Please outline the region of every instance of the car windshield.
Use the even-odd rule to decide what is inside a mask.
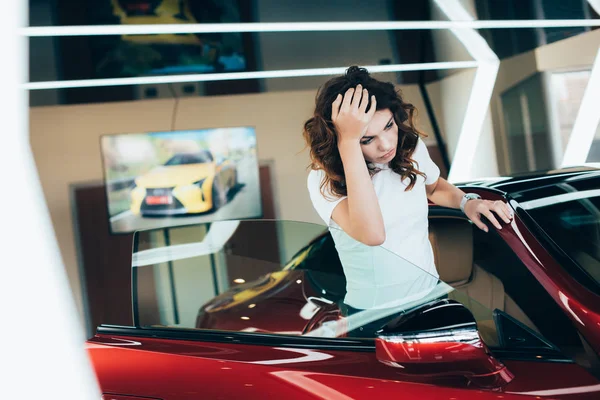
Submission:
[[[587,176],[567,178],[563,182],[517,193],[513,196],[526,211],[557,245],[591,277],[600,285],[600,186],[599,188],[600,178]]]
[[[132,258],[134,313],[135,326],[142,328],[175,328],[264,333],[326,337],[347,337],[374,338],[376,332],[393,319],[413,308],[440,298],[450,298],[467,305],[482,328],[480,332],[488,345],[497,344],[497,335],[492,321],[492,312],[415,265],[382,247],[369,247],[355,241],[342,231],[315,224],[289,221],[245,220],[241,221],[223,221],[184,227],[136,232],[134,236],[134,253]]]
[[[208,163],[213,161],[211,154],[207,152],[198,152],[200,153],[186,154],[177,154],[170,158],[165,164],[165,165],[169,166],[178,165],[193,164]]]

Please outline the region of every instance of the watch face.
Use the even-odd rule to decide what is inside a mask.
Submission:
[[[482,198],[478,195],[473,193],[467,193],[465,196],[466,198],[471,199],[477,199]]]

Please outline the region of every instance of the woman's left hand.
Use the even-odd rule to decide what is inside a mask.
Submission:
[[[478,227],[488,233],[488,228],[484,222],[482,222],[481,217],[485,216],[497,229],[501,230],[502,228],[500,224],[494,215],[494,213],[506,223],[509,224],[513,217],[512,209],[507,204],[500,200],[494,201],[474,199],[476,200],[469,200],[465,205],[465,213],[470,220]]]

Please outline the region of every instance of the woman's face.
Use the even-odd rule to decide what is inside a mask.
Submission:
[[[365,135],[360,139],[361,147],[365,160],[369,162],[383,164],[388,163],[395,157],[398,141],[398,127],[394,120],[392,112],[388,109],[384,109],[376,112],[368,126]]]

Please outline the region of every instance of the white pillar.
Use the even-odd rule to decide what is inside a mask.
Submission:
[[[27,0],[9,1],[0,16],[0,36],[3,44],[4,58],[0,66],[0,95],[4,97],[2,104],[2,134],[0,138],[0,211],[2,209],[0,243],[1,266],[0,271],[0,302],[2,309],[0,328],[1,343],[0,368],[3,372],[1,389],[4,397],[15,398],[100,399],[100,393],[84,347],[83,332],[61,259],[29,144],[28,127],[28,97],[22,85],[26,80],[28,68],[27,39],[19,35],[19,29],[27,24]]]
[[[588,0],[588,1],[591,6],[595,11],[598,14],[600,14],[600,0]]]
[[[472,57],[477,61],[478,65],[459,136],[448,177],[449,182],[459,182],[475,178],[478,174],[474,169],[476,154],[488,112],[491,98],[496,80],[500,62],[496,55],[479,32],[474,29],[451,29],[452,33],[460,40]],[[465,9],[464,4],[457,0],[434,0],[434,2],[451,21],[473,21],[474,17]],[[495,159],[495,154],[490,154],[490,159]]]

